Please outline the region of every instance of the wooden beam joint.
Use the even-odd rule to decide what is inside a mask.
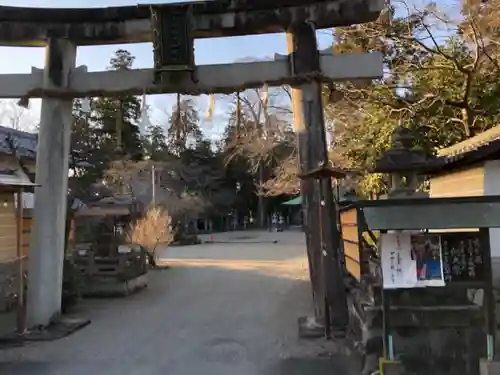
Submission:
[[[297,76],[315,72],[321,72],[320,53],[315,47],[311,48],[311,40],[307,40],[312,34],[315,39],[315,25],[311,22],[301,22],[290,28],[289,32],[291,32],[293,36],[292,41],[294,46],[294,50],[291,54],[290,64],[293,75]]]

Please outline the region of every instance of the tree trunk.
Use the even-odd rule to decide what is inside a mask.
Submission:
[[[258,203],[259,221],[259,225],[262,229],[263,228],[267,225],[266,224],[265,216],[266,218],[264,196],[260,194],[258,196]],[[264,181],[264,169],[262,163],[263,162],[259,162],[259,166],[258,170],[259,176],[259,184],[262,185]]]

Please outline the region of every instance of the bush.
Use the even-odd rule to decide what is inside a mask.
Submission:
[[[150,261],[154,266],[156,263],[156,250],[159,244],[168,245],[173,241],[173,234],[171,222],[172,221],[167,211],[157,207],[152,207],[146,213],[146,215],[130,225],[129,229],[126,235],[127,242],[140,245],[146,249],[150,255]]]

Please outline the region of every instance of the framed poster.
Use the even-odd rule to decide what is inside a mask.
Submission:
[[[385,289],[430,287],[440,287],[445,285],[443,270],[441,239],[439,235],[435,234],[419,233],[399,232],[397,233],[385,233],[381,235],[381,262],[383,278],[383,285]]]

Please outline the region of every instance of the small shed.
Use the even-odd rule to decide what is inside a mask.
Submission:
[[[439,167],[435,168],[429,176],[429,189],[431,198],[494,195],[500,195],[500,126],[496,126],[471,138],[447,148],[438,151]],[[500,288],[500,228],[491,228],[490,237],[494,283]]]
[[[88,243],[96,241],[96,235],[99,239],[99,243],[104,244],[107,237],[114,236],[120,231],[120,235],[125,234],[128,224],[142,214],[143,208],[135,198],[127,195],[128,196],[120,196],[106,197],[96,201],[80,205],[74,215],[71,225],[66,252],[71,255],[78,243]],[[107,225],[109,226],[103,234],[96,233],[97,228],[102,228]]]

